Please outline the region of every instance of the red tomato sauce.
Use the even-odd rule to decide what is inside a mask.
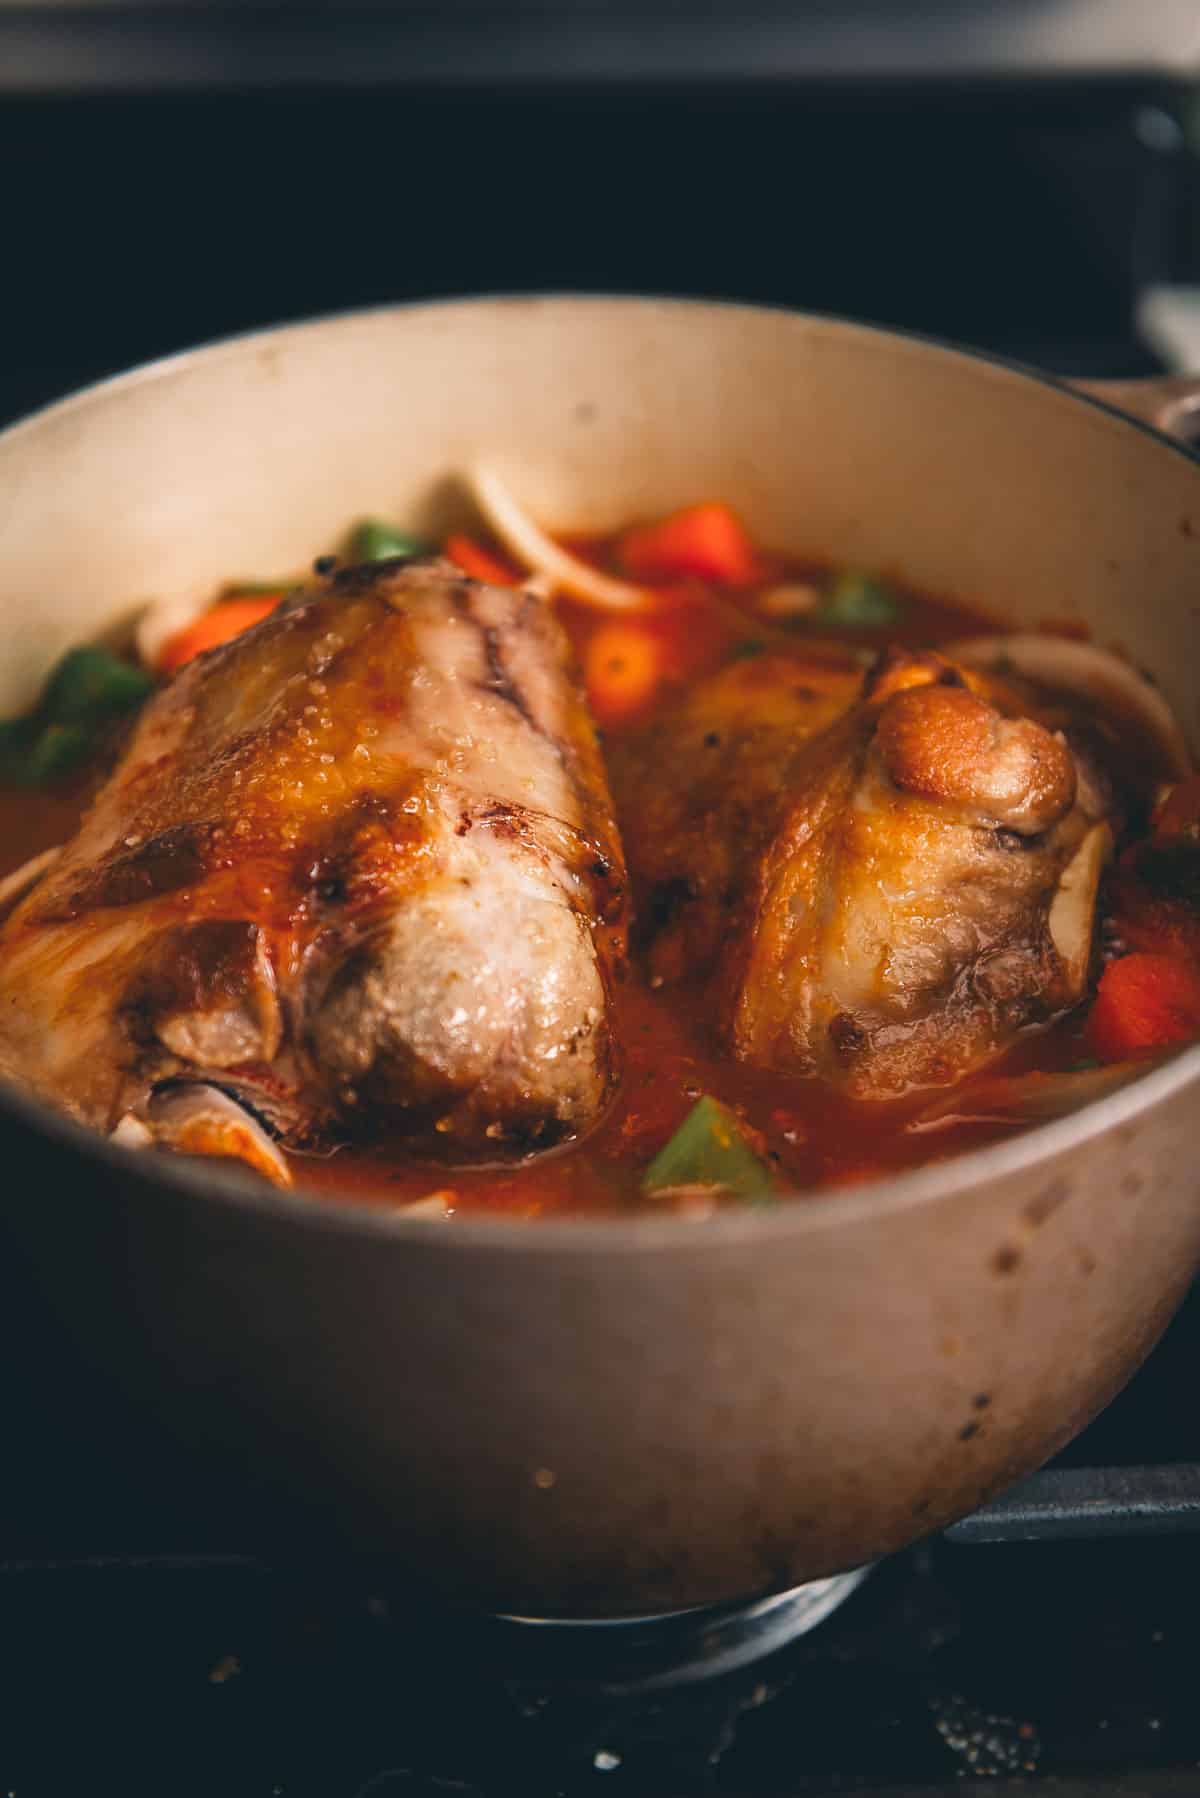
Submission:
[[[684,986],[652,987],[634,961],[615,996],[617,1040],[622,1044],[624,1075],[606,1119],[585,1139],[515,1167],[461,1170],[414,1163],[399,1146],[383,1143],[291,1158],[297,1185],[330,1200],[345,1198],[393,1209],[438,1192],[454,1213],[481,1211],[523,1217],[655,1209],[639,1191],[639,1174],[704,1094],[720,1100],[744,1120],[767,1159],[780,1192],[803,1196],[940,1160],[1012,1132],[1016,1125],[983,1120],[950,1121],[931,1135],[906,1128],[930,1098],[928,1091],[881,1103],[849,1100],[819,1080],[779,1075],[739,1064],[714,1041],[705,992]],[[665,585],[649,613],[627,616],[561,600],[557,606],[583,671],[595,670],[602,689],[592,695],[603,739],[610,743],[669,704],[686,686],[740,655],[755,654],[765,621],[758,609],[763,594],[782,585],[828,592],[834,571],[823,565],[756,553],[760,578],[756,586],[721,590],[692,578]],[[849,629],[794,619],[796,651],[811,653],[817,640],[834,638],[865,665],[887,644],[927,647],[1000,628],[994,618],[964,604],[888,582],[899,606],[895,621]],[[47,791],[0,787],[0,874],[70,835],[98,775],[87,771]],[[1083,1008],[1049,1030],[1029,1035],[987,1072],[1065,1069],[1091,1056]],[[620,573],[617,537],[571,542],[571,551],[603,571]],[[631,670],[620,667],[618,631],[631,631],[649,643],[653,682],[641,687],[645,657]],[[606,673],[594,650],[606,632],[617,646],[606,672],[619,675],[616,700],[602,691]]]

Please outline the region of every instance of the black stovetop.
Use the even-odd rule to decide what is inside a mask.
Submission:
[[[6,1472],[8,1556],[0,1564],[0,1791],[35,1798],[120,1790],[125,1797],[376,1798],[444,1794],[739,1795],[762,1798],[851,1791],[920,1795],[981,1789],[1000,1796],[1018,1779],[1062,1798],[1093,1791],[1135,1798],[1200,1791],[1200,1709],[1194,1698],[1200,1658],[1200,1533],[976,1545],[937,1538],[877,1568],[830,1619],[793,1644],[731,1675],[637,1698],[566,1686],[508,1660],[463,1620],[436,1616],[390,1587],[385,1573],[297,1567],[237,1555],[193,1518],[173,1554],[164,1550],[163,1477],[143,1482],[135,1460],[108,1467],[47,1429],[32,1464],[13,1454]],[[1200,1460],[1192,1394],[1200,1337],[1200,1288],[1133,1384],[1056,1465],[1075,1468]],[[32,1525],[37,1496],[57,1487],[56,1549]],[[148,1556],[114,1530],[117,1517],[156,1547]],[[69,1537],[64,1517],[92,1517],[92,1535]]]
[[[10,417],[90,378],[222,334],[356,305],[478,291],[588,290],[700,295],[776,303],[925,331],[1079,375],[1132,375],[1154,366],[1131,325],[1137,293],[1149,282],[1184,278],[1199,255],[1194,161],[1186,150],[1191,92],[1175,83],[1047,81],[1010,87],[949,83],[939,87],[684,83],[364,91],[350,96],[266,87],[250,92],[4,98],[0,82],[0,167],[7,171],[3,236],[9,277],[0,286],[0,418]]]
[[[656,1698],[612,1700],[520,1682],[474,1661],[449,1634],[410,1627],[402,1604],[286,1574],[142,1571],[4,1575],[1,1789],[31,1798],[114,1791],[126,1798],[272,1798],[365,1798],[366,1793],[601,1794],[737,1794],[758,1798],[850,1791],[935,1794],[961,1788],[964,1775],[1018,1777],[1061,1798],[1064,1789],[1141,1793],[1147,1773],[1179,1773],[1179,1793],[1200,1790],[1200,1723],[1195,1702],[1197,1548],[1155,1543],[968,1551],[937,1544],[883,1567],[814,1635],[751,1669]]]

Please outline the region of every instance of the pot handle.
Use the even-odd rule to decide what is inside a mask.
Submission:
[[[1200,374],[1183,374],[1124,380],[1072,380],[1068,384],[1080,392],[1128,414],[1191,447],[1200,443]]]

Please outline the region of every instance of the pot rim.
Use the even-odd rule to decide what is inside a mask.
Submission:
[[[860,1223],[960,1194],[1028,1169],[1126,1123],[1200,1079],[1200,1043],[1195,1043],[1104,1098],[1010,1138],[936,1163],[844,1188],[785,1196],[777,1207],[719,1211],[700,1222],[642,1214],[524,1219],[465,1212],[444,1236],[436,1224],[351,1198],[333,1200],[265,1185],[231,1168],[149,1155],[115,1144],[11,1084],[0,1080],[0,1116],[107,1166],[114,1175],[131,1175],[180,1201],[198,1198],[266,1214],[280,1223],[343,1235],[453,1244],[452,1252],[501,1248],[540,1252],[721,1248],[732,1243],[767,1241]],[[181,373],[193,365],[243,357],[282,339],[398,315],[503,306],[589,308],[604,306],[777,316],[882,346],[936,353],[1004,378],[1034,384],[1142,434],[1163,449],[1196,467],[1199,459],[1187,445],[1094,394],[1023,363],[923,333],[783,307],[735,300],[647,294],[535,291],[418,299],[334,311],[206,341],[98,380],[13,422],[0,433],[0,449],[109,395]]]

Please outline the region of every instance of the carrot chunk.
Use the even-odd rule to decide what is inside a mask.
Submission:
[[[521,578],[512,568],[464,534],[452,534],[445,542],[445,555],[469,576],[491,586],[516,586]]]
[[[1104,971],[1089,1019],[1089,1034],[1096,1049],[1105,1059],[1118,1060],[1184,1043],[1200,1035],[1200,972],[1187,961],[1168,955],[1136,952],[1113,962]]]
[[[233,599],[220,602],[189,625],[168,639],[160,652],[158,668],[161,673],[172,672],[187,663],[197,655],[229,641],[265,618],[274,610],[284,596],[281,592]]]
[[[713,502],[688,507],[656,522],[632,528],[623,535],[618,546],[618,557],[627,571],[637,579],[654,582],[692,577],[734,587],[751,586],[760,576],[760,566],[749,537],[735,513],[724,503]]]
[[[602,725],[620,722],[641,709],[654,695],[664,671],[662,646],[651,633],[634,624],[613,624],[601,628],[592,635],[585,652],[584,669],[588,697],[596,720]]]

